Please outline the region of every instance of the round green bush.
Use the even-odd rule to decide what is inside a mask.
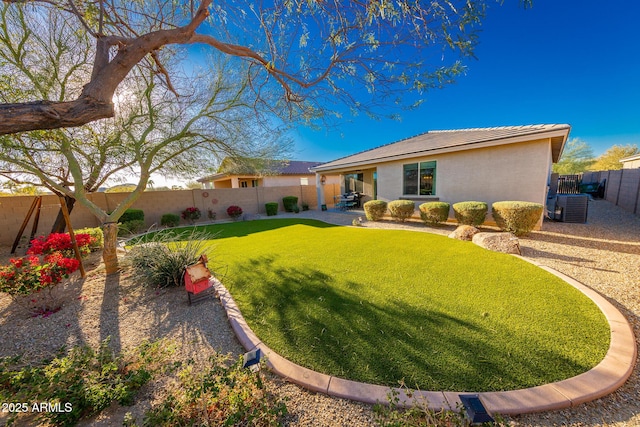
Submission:
[[[363,204],[365,215],[368,221],[377,221],[381,220],[385,213],[387,209],[387,202],[380,200],[371,200]]]
[[[269,202],[271,203],[266,203],[265,206],[267,216],[273,216],[277,215],[278,209],[278,203],[276,202]]]
[[[180,221],[180,216],[176,214],[170,213],[168,213],[161,216],[161,225],[164,226],[171,227],[175,227],[179,225]]]
[[[540,219],[543,211],[543,205],[537,203],[520,201],[501,201],[493,203],[492,208],[492,215],[498,227],[504,231],[512,232],[517,236],[522,236],[528,234],[536,225]]]
[[[419,208],[421,219],[427,224],[437,224],[442,222],[446,222],[448,218],[450,208],[450,204],[445,202],[427,202],[420,205]]]
[[[388,203],[388,209],[393,219],[403,222],[407,219],[414,215],[415,207],[415,203],[410,200],[395,200]]]
[[[467,225],[478,226],[484,222],[488,209],[487,202],[469,201],[467,202],[461,202],[453,204],[453,208],[456,220],[461,224]]]
[[[294,207],[297,206],[298,201],[298,197],[294,196],[286,196],[282,199],[283,201],[283,205],[286,212],[294,212]]]

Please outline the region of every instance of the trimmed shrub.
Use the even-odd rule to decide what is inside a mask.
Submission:
[[[92,240],[89,246],[92,251],[99,250],[104,247],[104,237],[102,229],[99,227],[95,227],[91,228],[82,228],[74,231],[77,234],[88,234],[91,236]]]
[[[277,215],[278,209],[278,203],[274,202],[269,202],[271,203],[266,203],[265,206],[267,216],[273,216]]]
[[[515,201],[502,201],[493,203],[492,208],[492,215],[498,227],[505,231],[511,232],[518,236],[522,236],[528,234],[533,229],[540,219],[544,208],[541,204],[531,202]]]
[[[130,221],[119,223],[118,228],[118,237],[125,237],[143,231],[145,226],[144,220],[130,220]]]
[[[308,211],[309,209],[309,204],[306,202],[302,202],[301,205],[302,211]]]
[[[180,216],[176,214],[172,213],[166,213],[168,214],[163,214],[161,218],[161,225],[164,226],[171,227],[175,227],[179,225],[180,221]]]
[[[419,207],[421,219],[427,224],[437,224],[442,222],[446,222],[448,218],[450,208],[450,204],[445,202],[427,202],[420,205]]]
[[[456,220],[461,224],[467,225],[478,226],[484,222],[488,210],[488,206],[485,202],[471,201],[466,202],[461,202],[453,204],[453,208]]]
[[[372,221],[377,221],[381,220],[385,213],[387,209],[387,202],[380,200],[371,200],[363,204],[365,213],[367,220]]]
[[[294,207],[297,206],[298,201],[298,197],[294,196],[286,196],[282,199],[283,201],[283,205],[286,212],[294,212]]]
[[[139,209],[127,209],[118,220],[119,222],[124,224],[124,223],[136,220],[143,221],[144,221],[144,214],[143,210]]]
[[[395,200],[388,203],[388,209],[393,219],[403,222],[407,219],[414,215],[415,207],[415,203],[410,200]]]

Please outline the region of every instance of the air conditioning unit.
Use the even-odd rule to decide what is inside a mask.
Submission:
[[[556,218],[563,222],[574,223],[587,223],[588,206],[589,196],[585,194],[580,194],[562,195],[558,194],[556,198],[555,208],[556,214]]]

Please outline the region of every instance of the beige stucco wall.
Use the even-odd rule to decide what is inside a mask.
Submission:
[[[490,206],[497,201],[514,200],[536,202],[544,205],[546,201],[546,191],[551,162],[551,145],[549,140],[537,141],[450,153],[386,163],[378,165],[378,199],[389,201],[405,196],[419,202],[423,197],[426,202],[429,197],[411,196],[403,195],[403,164],[426,161],[437,161],[436,184],[436,197],[441,201],[452,203],[463,201],[484,201]]]
[[[631,169],[640,168],[640,159],[635,159],[637,160],[634,160],[623,162],[623,169]]]

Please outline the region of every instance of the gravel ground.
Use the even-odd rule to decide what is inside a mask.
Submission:
[[[167,337],[180,343],[179,358],[201,360],[213,352],[230,353],[236,357],[243,353],[227,322],[225,313],[217,300],[210,299],[188,307],[184,290],[176,289],[158,291],[141,288],[128,270],[106,280],[98,257],[94,256],[87,267],[90,273],[84,280],[76,277],[55,289],[54,297],[63,302],[63,309],[48,317],[30,317],[6,295],[0,294],[0,357],[24,353],[24,360],[35,362],[53,354],[61,347],[87,343],[95,347],[106,336],[111,336],[111,345],[117,349],[133,347],[144,339]],[[640,336],[640,219],[605,201],[591,201],[588,224],[544,223],[544,231],[535,232],[519,241],[523,254],[573,277],[604,295],[625,314],[633,326],[636,336]],[[552,426],[561,425],[584,426],[640,426],[640,377],[637,366],[629,381],[613,395],[571,409],[510,418],[513,426]],[[375,424],[371,406],[306,391],[267,374],[269,387],[276,393],[288,399],[287,406],[290,413],[285,424],[292,426],[369,426]],[[157,397],[162,387],[162,381],[144,387],[134,406],[124,408],[114,405],[94,420],[85,421],[83,425],[121,425],[125,412],[131,412],[140,422],[144,412]],[[344,213],[308,211],[295,216],[321,219],[332,223],[348,225],[362,214],[357,212]],[[415,223],[399,224],[388,222],[369,223],[365,221],[364,227],[399,228],[448,234],[454,226],[428,227]],[[0,259],[5,262],[8,254],[5,247]],[[4,419],[0,412],[0,426]]]

